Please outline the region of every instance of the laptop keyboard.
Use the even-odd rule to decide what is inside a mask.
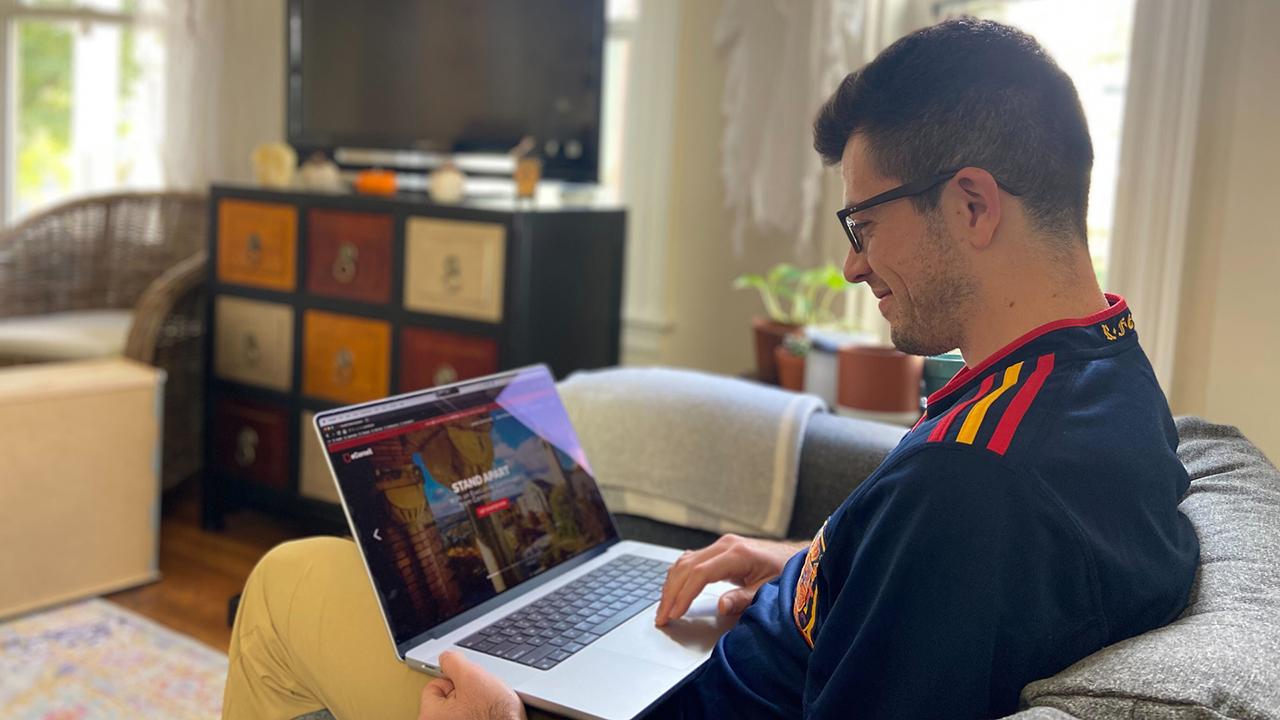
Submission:
[[[659,600],[669,563],[630,555],[623,555],[531,604],[495,622],[456,644],[462,647],[543,670],[549,670]]]

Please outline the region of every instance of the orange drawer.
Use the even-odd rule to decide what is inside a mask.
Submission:
[[[258,287],[291,293],[296,287],[297,227],[297,210],[292,206],[243,200],[225,199],[219,202],[218,212],[217,277],[222,282]]]
[[[261,403],[223,398],[216,405],[215,420],[216,464],[224,472],[242,479],[287,490],[289,483],[289,461],[287,413],[281,408]]]
[[[401,331],[400,392],[407,392],[493,374],[498,370],[497,344],[493,339],[429,329],[405,326]]]
[[[389,303],[391,294],[391,273],[394,224],[391,215],[360,213],[323,209],[313,209],[308,212],[307,292],[313,294],[380,304]]]
[[[303,393],[309,396],[341,402],[357,403],[386,397],[390,392],[390,362],[391,328],[388,322],[307,309],[303,321]]]

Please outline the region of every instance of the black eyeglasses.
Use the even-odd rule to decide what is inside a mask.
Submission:
[[[861,203],[840,210],[836,213],[850,241],[855,253],[861,253],[865,247],[861,236],[863,223],[858,223],[853,220],[852,215],[897,199],[920,195],[949,180],[959,173],[961,168],[928,178],[905,184],[875,196]],[[997,186],[1012,195],[1019,196],[1021,193],[997,181]]]

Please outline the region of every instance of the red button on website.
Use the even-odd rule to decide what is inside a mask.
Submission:
[[[492,513],[506,508],[510,506],[510,500],[506,498],[486,504],[477,508],[476,513],[477,518],[482,518]]]

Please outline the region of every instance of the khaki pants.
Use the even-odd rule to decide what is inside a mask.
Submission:
[[[322,537],[282,544],[264,556],[248,579],[237,613],[229,654],[230,663],[223,710],[224,720],[289,720],[327,707],[338,720],[416,720],[421,692],[431,678],[404,665],[397,659],[356,545],[350,540]],[[530,717],[551,717],[529,710]]]

